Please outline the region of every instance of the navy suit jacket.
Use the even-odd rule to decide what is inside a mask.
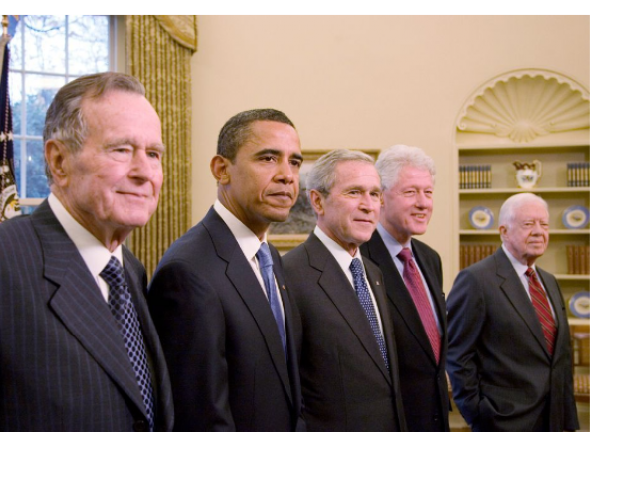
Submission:
[[[548,352],[540,323],[525,289],[504,251],[500,247],[496,253],[460,272],[447,299],[449,314],[449,350],[447,368],[452,383],[454,399],[463,416],[475,431],[488,431],[577,430],[579,426],[573,390],[572,353],[569,328],[562,294],[554,276],[539,268],[535,268],[546,290],[557,320],[557,333],[553,356]]]
[[[79,252],[45,201],[32,215],[15,218],[0,225],[0,373],[1,396],[0,405],[0,430],[59,431],[117,431],[148,430],[148,425],[140,392],[121,334],[106,302]],[[173,424],[173,408],[168,373],[157,335],[149,315],[145,299],[146,274],[142,265],[125,247],[123,251],[126,278],[137,311],[151,369],[155,398],[155,431],[171,431]]]
[[[288,353],[286,357],[276,323],[267,298],[232,232],[212,207],[203,220],[191,229],[167,250],[156,271],[149,288],[149,306],[164,348],[172,381],[176,414],[175,429],[189,431],[291,431],[305,429],[301,415],[301,394],[297,359],[300,351],[299,315],[289,299],[280,257],[276,249],[271,246],[274,268],[284,306]]]
[[[441,341],[440,362],[436,362],[433,350],[411,296],[392,258],[379,233],[375,231],[369,242],[362,245],[361,252],[380,268],[384,276],[386,290],[394,326],[398,355],[401,391],[409,431],[448,431],[449,400],[445,366],[447,350],[447,322],[445,298],[442,287],[442,264],[437,252],[425,244],[415,239],[411,241],[417,265],[424,275],[435,303],[434,307],[443,331]]]
[[[398,431],[406,429],[399,384],[398,365],[392,321],[389,314],[381,271],[364,257],[364,266],[380,312],[390,368],[387,368],[365,313],[351,285],[335,259],[313,232],[304,243],[285,255],[283,261],[290,288],[301,314],[303,337],[301,364],[301,374],[307,429],[317,431]]]

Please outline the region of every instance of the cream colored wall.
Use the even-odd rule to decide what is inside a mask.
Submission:
[[[451,265],[454,254],[454,188],[457,177],[454,161],[454,122],[463,103],[481,84],[502,73],[519,68],[541,68],[555,70],[590,88],[589,16],[517,16],[311,17],[239,17],[199,16],[198,21],[198,50],[192,61],[193,93],[193,221],[198,223],[214,200],[216,187],[207,165],[215,152],[218,132],[228,118],[245,109],[272,107],[284,111],[298,127],[303,149],[354,148],[379,150],[397,143],[419,146],[434,158],[438,169],[434,215],[424,240],[440,252],[444,262],[445,290],[449,289],[456,275]]]

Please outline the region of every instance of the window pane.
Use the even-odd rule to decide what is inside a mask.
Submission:
[[[47,196],[49,192],[49,188],[44,169],[43,148],[43,142],[40,140],[28,140],[27,143],[27,191],[27,197],[34,198],[42,198]]]
[[[65,73],[65,16],[32,15],[21,17],[21,22],[25,22],[24,28],[25,42],[25,69],[33,71],[56,73]]]
[[[12,111],[13,129],[14,135],[21,135],[21,130],[22,92],[22,75],[10,72],[9,77],[10,98]]]
[[[81,75],[109,70],[109,20],[107,16],[69,16],[69,73],[73,75]]]
[[[9,44],[10,56],[10,69],[22,69],[22,30],[21,25],[19,22],[14,35]]]
[[[27,135],[33,135],[42,136],[44,125],[47,110],[58,90],[65,84],[64,77],[37,75],[25,75],[25,84],[27,108],[27,116],[26,120],[27,130]]]

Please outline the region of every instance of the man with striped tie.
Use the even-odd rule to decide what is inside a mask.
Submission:
[[[397,431],[406,429],[399,384],[398,363],[392,321],[389,312],[381,270],[360,254],[359,246],[371,238],[378,220],[382,195],[379,175],[370,156],[358,151],[334,150],[317,160],[305,179],[311,205],[317,218],[317,226],[304,243],[285,255],[283,261],[291,292],[300,310],[303,336],[300,369],[307,427],[311,431]]]
[[[460,272],[448,297],[449,345],[447,368],[453,387],[454,399],[462,414],[474,431],[573,431],[579,428],[573,389],[570,334],[562,293],[554,276],[535,265],[535,261],[544,254],[549,242],[549,208],[542,198],[530,193],[521,193],[507,199],[500,210],[499,225],[502,247],[494,254]]]

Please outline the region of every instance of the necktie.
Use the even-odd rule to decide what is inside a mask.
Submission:
[[[260,265],[260,271],[266,287],[268,299],[278,328],[285,353],[286,355],[286,337],[284,321],[284,316],[277,292],[277,287],[273,271],[273,261],[268,244],[263,241],[257,254],[258,261]]]
[[[363,265],[359,259],[354,258],[351,263],[349,268],[352,274],[355,287],[355,291],[359,301],[363,308],[381,352],[387,369],[389,366],[386,345],[379,326],[374,307],[365,279]]]
[[[422,323],[431,345],[436,361],[439,362],[440,356],[441,337],[437,326],[435,317],[430,300],[417,267],[412,257],[412,254],[409,248],[403,248],[397,257],[404,263],[403,279],[412,298],[420,317]]]
[[[151,384],[151,379],[137,313],[133,304],[131,295],[126,283],[124,270],[117,257],[113,256],[100,274],[109,286],[109,306],[122,334],[129,359],[133,368],[146,410],[146,415],[149,422],[150,431],[153,431],[154,421],[154,409],[153,388]]]
[[[528,268],[525,275],[528,277],[529,291],[534,308],[541,324],[546,343],[547,348],[550,354],[553,354],[555,339],[557,328],[555,324],[548,299],[539,281],[535,272],[532,268]]]

